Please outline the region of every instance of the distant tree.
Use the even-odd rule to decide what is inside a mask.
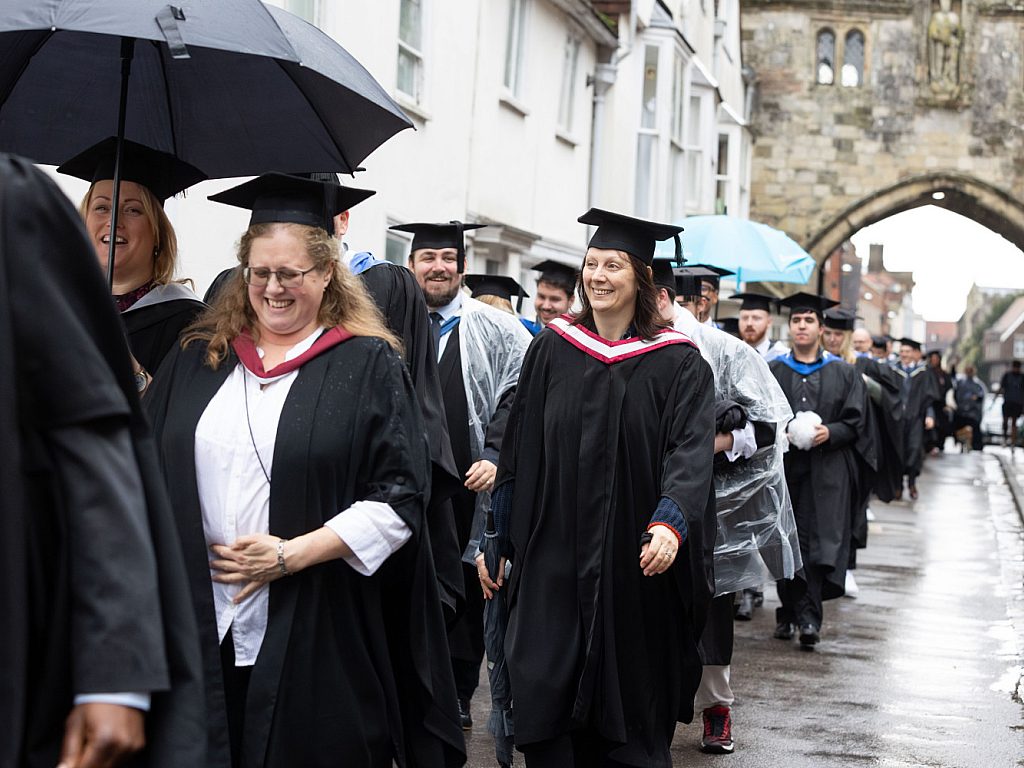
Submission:
[[[993,299],[989,311],[984,320],[977,324],[968,337],[956,345],[961,358],[961,369],[968,364],[972,364],[976,366],[980,378],[988,381],[989,365],[982,362],[985,332],[993,326],[1010,306],[1023,292],[1018,292]]]

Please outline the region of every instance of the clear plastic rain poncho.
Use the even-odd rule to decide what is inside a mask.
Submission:
[[[775,444],[757,450],[749,459],[716,463],[714,478],[717,507],[718,532],[714,556],[716,597],[792,576],[802,567],[796,525],[783,469],[783,456],[787,447],[785,426],[793,415],[787,398],[763,358],[746,343],[714,327],[698,323],[688,311],[679,309],[675,327],[690,336],[713,371],[717,400],[733,400],[742,407],[749,421],[775,424]]]
[[[498,405],[501,395],[517,384],[523,360],[532,338],[517,316],[494,308],[466,296],[462,303],[459,327],[459,340],[469,421],[470,446],[474,460],[483,454],[486,429]],[[490,492],[481,492],[477,495],[470,541],[464,554],[464,560],[473,564],[486,521],[486,515],[490,502]]]

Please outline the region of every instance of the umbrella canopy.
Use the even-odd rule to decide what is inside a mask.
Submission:
[[[782,231],[757,222],[726,215],[689,216],[681,223],[684,228],[683,250],[686,261],[721,267],[735,272],[737,282],[782,282],[804,284],[809,280],[816,266],[814,259],[800,246]],[[672,256],[667,248],[663,248],[665,258]]]
[[[5,0],[0,6],[0,149],[56,166],[118,130],[123,40],[135,41],[124,105],[124,137],[183,159],[213,178],[252,175],[270,171],[354,170],[374,149],[412,123],[374,78],[345,50],[317,28],[288,13],[255,0],[179,0],[173,7],[164,0]]]

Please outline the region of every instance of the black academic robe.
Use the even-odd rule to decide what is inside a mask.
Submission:
[[[443,405],[437,358],[427,306],[413,274],[406,268],[390,263],[380,263],[360,273],[365,286],[381,311],[388,326],[403,341],[403,356],[411,377],[425,426],[433,466],[430,501],[427,511],[427,525],[443,601],[453,612],[464,599],[461,549],[455,521],[449,499],[464,488],[454,459]]]
[[[154,374],[165,356],[178,341],[182,331],[196,319],[207,306],[199,300],[181,299],[174,299],[123,312],[121,316],[127,334],[129,347],[133,355],[147,372]]]
[[[929,366],[928,369],[934,380],[933,394],[936,398],[931,402],[935,423],[934,429],[926,432],[925,449],[930,450],[935,447],[942,448],[946,438],[952,433],[952,421],[946,409],[946,399],[948,394],[953,388],[953,378],[940,367]]]
[[[0,766],[50,766],[57,764],[65,721],[77,693],[152,692],[151,708],[146,717],[146,750],[127,765],[178,767],[205,764],[205,713],[198,641],[181,551],[157,466],[153,443],[135,389],[122,327],[78,215],[62,192],[29,162],[0,155],[0,456],[0,487],[4,496],[0,518],[0,560],[4,565],[0,604],[4,624],[0,645]]]
[[[339,559],[271,583],[268,630],[250,678],[244,737],[244,768],[336,766],[341,755],[347,764],[369,766],[461,766],[465,757],[431,551],[422,527],[430,479],[428,446],[409,376],[399,358],[380,339],[351,338],[303,365],[286,398],[275,442],[269,532],[289,539],[312,530],[360,499],[388,502],[414,535],[373,577],[361,576]],[[218,749],[208,765],[219,768],[229,765],[218,638],[196,477],[194,447],[196,425],[209,402],[238,362],[232,353],[215,372],[205,365],[205,344],[172,351],[145,401],[153,423],[185,552],[203,649],[211,741]]]
[[[909,373],[898,367],[894,369],[901,379],[901,395],[903,403],[903,425],[904,473],[913,482],[920,473],[924,458],[924,422],[929,410],[938,398],[938,389],[935,378],[924,364],[920,364]]]
[[[812,373],[801,375],[780,358],[769,364],[794,411],[815,411],[830,432],[829,441],[809,450],[790,449],[785,455],[785,468],[796,521],[804,567],[817,566],[825,570],[822,599],[832,599],[843,595],[851,541],[851,525],[859,474],[856,444],[865,427],[865,386],[854,367],[838,360],[827,363]]]
[[[437,360],[428,313],[422,293],[409,269],[385,262],[377,264],[359,275],[382,315],[389,329],[401,339],[403,346],[403,357],[412,380],[428,439],[432,464],[430,503],[427,509],[427,525],[442,601],[452,617],[463,600],[462,550],[459,546],[454,517],[448,501],[462,487],[452,454],[442,402]],[[214,280],[203,299],[211,304],[230,279],[238,273],[236,267],[222,271]]]
[[[514,483],[509,531],[512,571],[508,589],[509,621],[505,647],[515,705],[515,739],[521,745],[546,740],[578,728],[588,728],[616,747],[609,756],[628,765],[670,767],[669,745],[677,721],[689,722],[702,669],[697,646],[714,589],[713,554],[716,529],[712,474],[714,429],[714,384],[711,369],[692,345],[672,344],[609,364],[588,355],[548,328],[537,336],[526,355],[501,455],[498,483]],[[673,565],[664,574],[646,578],[639,567],[640,540],[662,496],[671,499],[683,512],[688,533]]]
[[[464,477],[472,464],[481,458],[497,463],[516,387],[509,388],[502,396],[485,432],[484,456],[473,456],[470,434],[470,422],[459,339],[459,324],[450,331],[439,365],[439,373],[443,404],[454,462],[459,477]],[[453,658],[479,663],[483,654],[483,601],[475,565],[462,562],[461,575],[464,586],[465,604],[458,612],[449,631],[450,652]],[[458,539],[459,553],[464,552],[470,540],[478,495],[461,486],[451,497],[451,502]]]

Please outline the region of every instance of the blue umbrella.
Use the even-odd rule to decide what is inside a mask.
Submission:
[[[680,223],[685,228],[682,236],[685,261],[725,268],[736,273],[736,282],[782,282],[804,284],[809,280],[817,264],[805,250],[782,231],[754,221],[726,215],[690,216]],[[671,249],[660,243],[655,256],[672,258]]]

